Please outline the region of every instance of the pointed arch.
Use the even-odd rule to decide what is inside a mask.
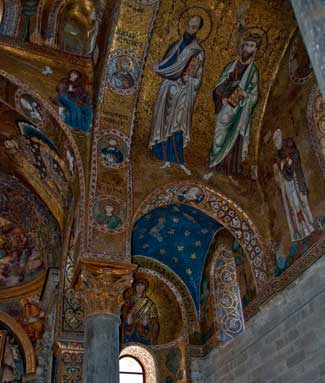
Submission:
[[[147,197],[139,207],[136,212],[133,219],[133,228],[139,218],[156,208],[176,203],[186,204],[202,211],[219,222],[233,234],[242,247],[248,258],[252,269],[255,281],[257,292],[262,292],[264,287],[268,282],[268,276],[267,249],[257,228],[247,214],[233,201],[224,195],[209,188],[205,185],[195,182],[186,182],[182,183],[175,183],[167,185],[163,188],[156,189]],[[184,188],[196,188],[201,191],[201,196],[199,200],[189,199],[184,198]]]

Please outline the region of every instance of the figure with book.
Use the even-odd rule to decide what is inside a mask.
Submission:
[[[204,176],[206,180],[210,179],[215,173],[230,176],[242,175],[242,162],[247,159],[250,136],[250,130],[253,112],[258,99],[259,72],[254,62],[255,53],[261,45],[262,39],[258,33],[251,33],[243,37],[240,49],[240,58],[229,63],[223,71],[219,79],[213,92],[213,98],[215,107],[216,119],[215,132],[209,155],[209,173]]]

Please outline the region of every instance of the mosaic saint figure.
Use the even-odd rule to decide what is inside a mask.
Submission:
[[[117,58],[116,65],[116,70],[112,75],[111,81],[113,86],[119,89],[128,89],[132,88],[135,84],[135,80],[132,75],[132,63],[131,59],[127,56],[121,56]]]
[[[123,222],[122,221],[121,217],[117,214],[114,213],[114,206],[107,204],[104,208],[104,212],[98,213],[96,216],[96,220],[98,224],[102,225],[108,230],[112,230],[116,229],[121,226]]]
[[[101,150],[101,155],[102,159],[110,165],[119,164],[123,162],[124,158],[124,156],[122,152],[117,146],[118,142],[114,139],[110,139],[108,143],[108,146],[103,147]]]
[[[308,191],[306,182],[301,163],[300,155],[293,138],[289,138],[283,139],[281,130],[277,129],[273,136],[273,140],[276,151],[275,161],[273,166],[274,176],[277,183],[281,191],[282,202],[286,213],[291,239],[293,241],[298,241],[310,236],[315,229],[313,223],[313,217],[309,207],[308,198]]]
[[[127,300],[122,309],[122,343],[137,342],[147,345],[157,344],[160,329],[157,309],[155,304],[146,294],[149,287],[148,280],[140,279],[135,282],[133,289],[133,293],[129,299]]]
[[[201,83],[204,61],[204,51],[197,40],[196,35],[203,26],[203,19],[199,16],[194,15],[190,17],[182,38],[170,46],[159,64],[154,66],[154,71],[163,79],[154,108],[153,115],[151,135],[149,145],[154,156],[159,160],[164,162],[161,168],[170,168],[172,163],[177,163],[182,170],[188,175],[192,173],[184,166],[184,147],[189,143],[192,121],[192,113],[195,100]]]
[[[58,96],[53,101],[60,106],[60,114],[62,115],[64,122],[74,129],[78,129],[84,132],[90,132],[92,125],[93,108],[90,104],[89,96],[85,86],[82,74],[76,70],[72,70],[68,73],[68,77],[61,80],[57,87]]]
[[[230,176],[242,174],[242,161],[247,159],[251,125],[253,112],[258,99],[259,72],[254,62],[255,54],[261,44],[261,37],[256,33],[245,36],[241,45],[240,54],[239,59],[231,62],[226,66],[221,75],[213,92],[213,97],[215,108],[216,117],[215,132],[209,155],[209,173],[203,177],[207,180],[211,178],[215,172]]]

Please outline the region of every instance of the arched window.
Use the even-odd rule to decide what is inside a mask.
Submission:
[[[138,360],[131,356],[122,356],[120,359],[119,363],[120,377],[120,383],[144,383],[144,370],[142,366]]]

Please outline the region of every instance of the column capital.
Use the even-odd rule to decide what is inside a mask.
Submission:
[[[123,294],[126,289],[132,286],[133,278],[133,273],[138,265],[130,264],[120,264],[94,260],[85,259],[81,259],[76,270],[74,281],[74,285],[77,292],[77,296],[81,301],[85,309],[87,315],[95,313],[108,313],[120,316],[120,311],[121,307],[124,302]]]

